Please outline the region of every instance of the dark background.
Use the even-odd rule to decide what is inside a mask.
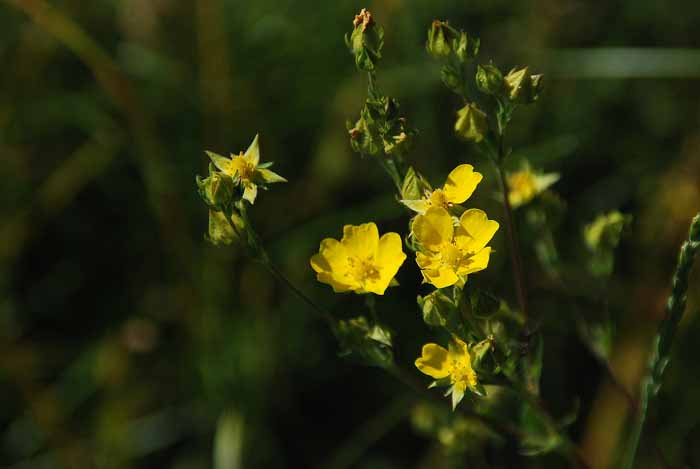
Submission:
[[[369,7],[386,32],[384,56],[377,78],[382,90],[400,100],[403,114],[421,131],[408,160],[438,185],[458,162],[471,162],[486,176],[471,202],[500,220],[495,177],[486,160],[454,137],[451,128],[459,102],[439,83],[439,69],[423,48],[430,21],[442,18],[482,38],[481,61],[491,59],[504,70],[523,63],[546,75],[546,91],[538,103],[517,113],[510,136],[516,159],[527,157],[535,167],[562,174],[554,189],[567,208],[557,235],[563,257],[573,265],[584,262],[580,230],[599,213],[619,208],[635,218],[617,253],[616,272],[606,286],[582,296],[606,295],[617,330],[611,363],[620,380],[633,386],[643,365],[648,340],[662,312],[678,247],[700,202],[700,1],[374,1],[364,5],[349,1],[124,0],[0,1],[0,211],[0,466],[10,468],[195,468],[251,467],[350,467],[375,468],[460,467],[564,467],[567,463],[555,455],[533,460],[519,456],[513,443],[455,454],[413,428],[415,398],[388,375],[337,358],[337,347],[329,331],[263,269],[229,248],[214,248],[203,241],[208,212],[196,193],[194,175],[206,173],[205,149],[223,153],[243,151],[259,131],[263,158],[290,181],[260,194],[252,215],[274,258],[291,279],[341,318],[363,313],[363,300],[355,295],[333,295],[329,287],[316,283],[308,262],[323,237],[340,237],[342,224],[376,221],[382,231],[405,231],[408,216],[394,201],[390,184],[378,165],[351,152],[344,123],[359,113],[366,86],[342,40],[360,6]],[[534,287],[533,304],[541,313],[546,332],[543,395],[554,414],[564,415],[580,397],[580,416],[570,431],[596,467],[605,467],[624,420],[625,402],[577,335],[573,313],[587,310]],[[639,467],[685,467],[700,439],[700,376],[695,345],[700,339],[697,274],[692,280],[690,305],[639,456]],[[432,335],[423,323],[414,301],[420,276],[410,257],[398,275],[401,286],[378,300],[379,315],[397,332],[397,360],[409,365]],[[478,280],[511,301],[514,297],[503,233],[498,233],[491,265]],[[523,239],[528,283],[538,287],[542,273]],[[215,438],[220,456],[212,459]]]

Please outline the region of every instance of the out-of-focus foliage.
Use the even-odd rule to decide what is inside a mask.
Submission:
[[[344,121],[361,106],[366,87],[343,40],[360,5],[347,1],[75,1],[7,0],[0,5],[0,175],[4,184],[0,206],[0,466],[18,468],[106,468],[365,467],[370,468],[445,467],[467,458],[472,467],[566,467],[568,463],[555,456],[524,460],[515,446],[469,419],[422,402],[377,368],[363,368],[337,358],[338,347],[329,331],[259,265],[245,260],[235,248],[214,248],[202,239],[209,222],[191,178],[207,171],[206,148],[223,155],[245,148],[258,130],[264,154],[289,181],[256,201],[255,224],[288,276],[349,324],[364,309],[362,298],[335,295],[316,283],[307,262],[320,239],[343,225],[375,220],[383,231],[405,231],[406,215],[386,191],[385,175],[368,159],[353,153]],[[401,113],[418,130],[405,157],[437,185],[456,164],[467,162],[486,175],[472,203],[499,215],[496,181],[487,160],[454,137],[454,117],[463,104],[441,85],[440,70],[425,49],[426,32],[438,17],[479,36],[501,71],[526,63],[546,76],[546,87],[535,104],[520,111],[509,135],[514,162],[527,158],[534,168],[561,174],[553,194],[544,194],[516,212],[531,300],[550,338],[543,349],[541,393],[564,426],[577,404],[561,397],[578,395],[581,415],[570,428],[594,468],[615,460],[610,435],[620,431],[627,415],[626,398],[612,380],[633,390],[644,368],[650,339],[662,315],[680,243],[700,205],[700,6],[699,2],[383,1],[367,5],[383,26],[381,89],[401,100]],[[639,467],[696,465],[700,406],[694,344],[700,339],[697,272],[690,278],[688,312],[677,332],[671,361],[638,456]],[[450,322],[442,298],[423,299],[423,312],[416,307],[414,289],[422,277],[414,265],[400,271],[393,301],[377,300],[376,309],[389,331],[414,347],[391,351],[398,362],[409,363],[418,355],[429,322]],[[604,275],[578,276],[592,260],[582,230],[598,216],[616,210],[633,217],[612,254],[614,269]],[[476,283],[514,299],[503,234],[494,237],[495,255]],[[473,298],[498,338],[507,312]],[[512,397],[487,388],[490,400],[474,404],[507,415]]]

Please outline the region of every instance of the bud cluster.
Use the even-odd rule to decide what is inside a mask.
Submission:
[[[386,96],[368,97],[360,113],[360,118],[353,124],[348,124],[348,130],[351,146],[354,151],[361,154],[374,156],[383,154],[385,155],[404,154],[410,149],[415,133],[413,129],[409,127],[405,118],[400,116],[398,100]]]

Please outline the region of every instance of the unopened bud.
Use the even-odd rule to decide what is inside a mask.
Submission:
[[[233,213],[227,221],[225,212],[210,209],[209,214],[208,234],[205,238],[215,245],[229,245],[240,240],[242,236],[246,237],[245,230],[244,220],[238,215]]]
[[[511,101],[526,104],[532,103],[537,100],[543,87],[542,78],[544,77],[540,74],[536,75],[530,75],[527,66],[520,69],[513,69],[505,78],[506,89],[508,97]]]
[[[372,71],[381,57],[381,51],[383,44],[383,30],[380,26],[376,24],[370,12],[366,9],[362,9],[359,14],[354,17],[353,24],[354,28],[352,34],[345,36],[346,44],[355,58],[356,65],[360,70],[367,71]]]
[[[484,93],[492,95],[500,95],[505,88],[505,84],[503,76],[499,69],[492,65],[480,65],[477,67],[476,80],[477,87]]]
[[[231,177],[215,170],[210,166],[210,175],[206,178],[201,178],[197,176],[196,180],[199,190],[200,195],[207,204],[211,207],[220,210],[229,206],[233,200],[235,191],[235,183]]]
[[[432,22],[431,27],[428,32],[428,39],[426,45],[427,50],[434,58],[445,58],[449,56],[452,50],[453,41],[458,38],[458,32],[446,22],[436,20]]]
[[[468,62],[474,59],[478,55],[480,44],[479,38],[469,36],[467,33],[462,31],[457,39],[454,40],[453,46],[456,54],[462,63]]]
[[[455,131],[457,135],[467,140],[478,143],[484,139],[489,129],[487,115],[476,106],[476,104],[471,103],[466,105],[458,111],[458,116],[455,125]]]

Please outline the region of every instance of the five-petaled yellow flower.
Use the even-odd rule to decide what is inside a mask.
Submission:
[[[453,396],[453,407],[457,405],[464,395],[466,390],[475,388],[478,382],[476,373],[472,367],[471,359],[467,343],[454,336],[447,349],[435,343],[425,344],[422,349],[422,355],[415,362],[415,366],[423,373],[437,380],[437,384],[448,384],[452,386],[450,391]]]
[[[412,210],[423,215],[430,207],[440,207],[447,208],[455,204],[461,204],[467,200],[473,193],[483,177],[481,173],[475,172],[473,166],[466,164],[461,164],[451,171],[443,187],[432,191],[426,191],[425,197],[417,200],[402,200],[401,202]]]
[[[430,283],[439,289],[454,285],[463,286],[469,274],[485,269],[488,265],[491,248],[486,246],[500,226],[495,220],[489,220],[485,212],[474,208],[466,210],[461,216],[457,228],[453,224],[453,219],[444,207],[431,207],[422,215],[417,215],[412,224],[412,232],[420,244],[421,251],[417,252],[416,260],[422,272],[425,282]]]
[[[311,266],[316,273],[318,281],[331,285],[336,293],[351,291],[358,293],[374,293],[382,296],[407,256],[402,252],[402,238],[396,233],[391,232],[384,234],[380,239],[377,227],[374,223],[367,223],[358,226],[348,225],[344,226],[342,239],[340,241],[330,238],[326,238],[321,242],[319,252],[313,256],[310,261]]]
[[[537,195],[543,192],[553,184],[559,180],[559,174],[555,173],[549,173],[543,174],[534,172],[528,164],[524,164],[521,170],[507,175],[508,197],[511,207],[516,208],[527,203]]]
[[[253,204],[256,198],[259,186],[272,183],[287,182],[285,178],[268,169],[267,169],[272,163],[260,164],[259,139],[257,134],[253,141],[245,153],[241,152],[237,155],[231,154],[230,159],[209,151],[206,152],[212,162],[220,171],[229,176],[240,178],[240,182],[244,189],[243,198]]]

